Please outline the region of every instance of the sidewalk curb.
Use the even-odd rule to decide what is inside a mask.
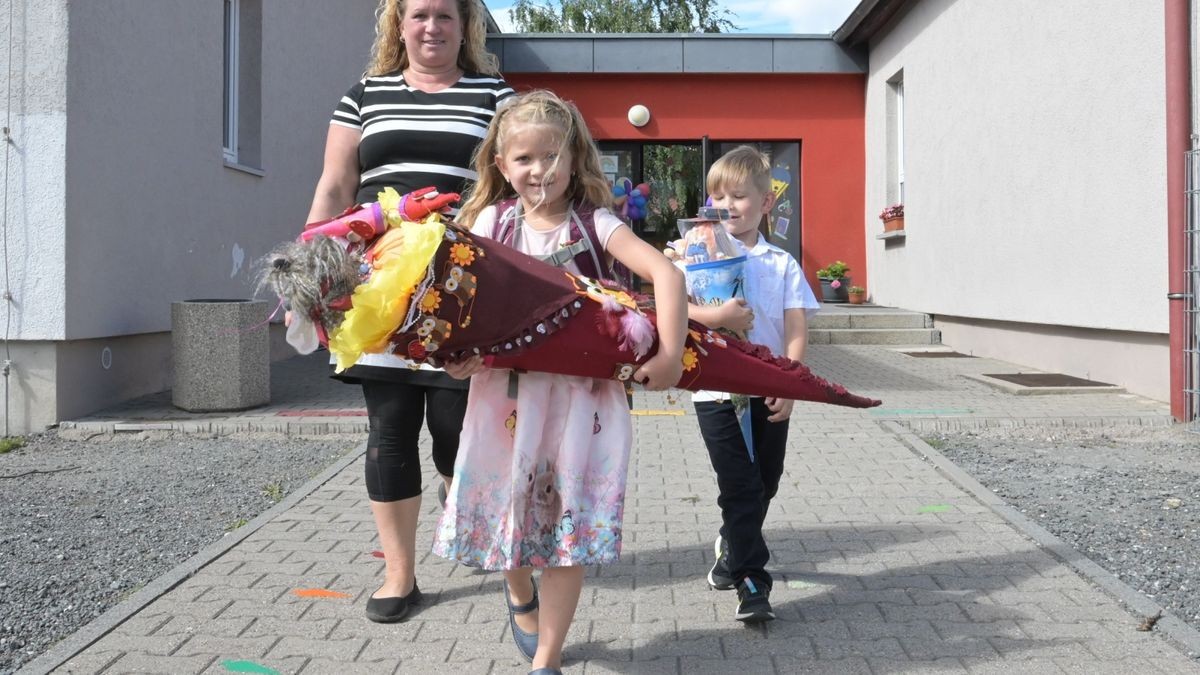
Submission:
[[[1032,539],[1035,543],[1120,602],[1129,611],[1144,618],[1161,612],[1161,617],[1154,625],[1154,629],[1182,650],[1189,659],[1200,659],[1200,632],[1150,599],[1140,593],[1051,533],[1019,512],[920,438],[912,431],[896,421],[881,420],[881,426],[896,436],[916,454],[931,463],[954,483],[1007,521],[1017,530]]]
[[[16,675],[42,675],[51,672],[87,648],[134,615],[220,557],[268,523],[300,502],[366,453],[365,442],[361,449],[349,451],[331,465],[290,493],[278,503],[258,515],[248,523],[202,549],[189,559],[166,572],[123,601],[108,610],[56,644],[52,648],[18,670]]]

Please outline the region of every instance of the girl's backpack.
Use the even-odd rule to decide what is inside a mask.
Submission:
[[[594,225],[595,206],[585,202],[572,204],[570,213],[571,217],[569,238],[571,243],[552,254],[538,258],[559,268],[572,259],[582,275],[595,279],[601,279],[618,284],[627,289],[633,288],[632,272],[618,261],[605,265],[606,255],[599,243],[599,239]],[[511,247],[513,243],[520,214],[519,199],[511,198],[497,203],[497,219],[492,231],[492,238]]]

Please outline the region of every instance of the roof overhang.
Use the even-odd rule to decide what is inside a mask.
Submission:
[[[866,72],[866,50],[840,44],[830,35],[763,35],[702,33],[692,34],[504,34],[488,34],[488,49],[498,56],[502,73],[583,73],[606,74],[626,73],[749,74],[798,73],[821,74],[862,74]]]
[[[862,0],[840,27],[831,34],[834,41],[848,48],[864,48],[869,41],[886,26],[891,19],[908,6],[915,4],[916,0]]]

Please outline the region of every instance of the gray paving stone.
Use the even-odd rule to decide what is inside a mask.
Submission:
[[[622,563],[589,571],[565,655],[567,673],[686,673],[1131,672],[1186,672],[1196,666],[1155,633],[1132,632],[1137,619],[922,460],[877,420],[892,417],[917,428],[970,428],[1022,424],[1094,424],[1113,419],[1167,418],[1166,406],[1137,399],[1065,396],[1027,402],[961,378],[960,373],[1005,365],[981,358],[931,365],[878,347],[812,346],[810,360],[820,373],[886,399],[885,410],[859,411],[802,403],[795,406],[786,470],[765,527],[777,583],[772,598],[779,620],[763,628],[748,629],[732,619],[736,595],[706,590],[703,578],[712,560],[711,541],[719,526],[715,484],[687,397],[672,405],[665,396],[638,392],[634,405],[644,409],[681,408],[681,417],[635,416]],[[498,575],[481,575],[427,552],[438,510],[432,499],[421,512],[417,574],[429,602],[402,624],[373,624],[362,615],[366,595],[380,583],[384,564],[370,555],[378,542],[366,500],[361,459],[63,666],[63,672],[109,671],[223,672],[224,653],[268,650],[253,659],[281,672],[526,673],[508,634]],[[348,442],[362,444],[364,418],[278,417],[283,409],[362,409],[361,393],[355,387],[325,386],[325,364],[302,368],[272,391],[313,391],[249,415],[222,416],[203,423],[217,429],[286,428],[349,433]],[[289,593],[298,587],[333,588],[352,595],[347,599],[305,599]],[[160,635],[180,652],[155,655],[144,641]],[[942,513],[920,513],[921,506],[949,504]],[[223,656],[183,656],[207,648]],[[970,408],[971,414],[920,413]],[[169,419],[147,404],[143,414]],[[429,437],[421,433],[427,468]]]
[[[138,652],[125,654],[108,667],[105,673],[160,673],[166,675],[178,675],[203,672],[217,657],[209,655],[202,655],[186,657],[177,657],[156,655]]]
[[[105,651],[94,647],[90,650],[77,656],[61,666],[57,671],[69,675],[82,675],[102,672],[119,659],[124,656],[124,652],[116,651]]]

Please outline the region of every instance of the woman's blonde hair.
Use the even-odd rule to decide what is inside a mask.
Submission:
[[[706,190],[710,193],[726,190],[734,186],[750,185],[763,194],[771,193],[771,166],[769,158],[759,150],[749,145],[741,145],[720,157],[710,168],[706,178]]]
[[[377,22],[375,42],[372,48],[372,57],[366,74],[371,77],[404,70],[409,64],[409,59],[402,37],[401,23],[407,6],[407,0],[380,0],[376,13]],[[486,12],[481,0],[455,0],[463,29],[463,41],[458,54],[457,65],[462,71],[499,76],[498,61],[494,55],[486,51],[486,41],[487,29],[485,19]]]
[[[597,207],[609,208],[612,200],[611,188],[601,169],[598,149],[578,108],[547,90],[532,90],[503,102],[493,118],[485,138],[475,151],[474,165],[478,176],[456,220],[468,229],[483,209],[515,194],[495,162],[495,156],[504,154],[505,142],[514,129],[523,126],[545,126],[553,128],[561,137],[561,148],[571,153],[570,181],[566,195],[571,202],[587,202]],[[567,170],[555,166],[554,174]]]

